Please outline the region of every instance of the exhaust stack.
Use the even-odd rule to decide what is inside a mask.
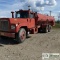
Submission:
[[[14,12],[12,10],[11,15],[12,13],[12,18],[14,18]]]

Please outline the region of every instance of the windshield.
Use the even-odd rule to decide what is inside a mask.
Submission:
[[[16,18],[28,18],[29,16],[28,12],[16,12]]]

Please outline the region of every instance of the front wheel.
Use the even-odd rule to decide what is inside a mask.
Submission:
[[[22,43],[26,38],[26,30],[23,28],[21,28],[16,36],[17,41],[18,43]]]

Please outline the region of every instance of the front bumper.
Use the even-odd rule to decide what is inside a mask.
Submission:
[[[15,33],[10,33],[4,32],[0,32],[0,36],[4,36],[8,37],[15,38]]]

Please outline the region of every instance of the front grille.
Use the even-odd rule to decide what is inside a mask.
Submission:
[[[8,31],[9,29],[9,21],[7,20],[0,20],[0,30],[3,31]]]

